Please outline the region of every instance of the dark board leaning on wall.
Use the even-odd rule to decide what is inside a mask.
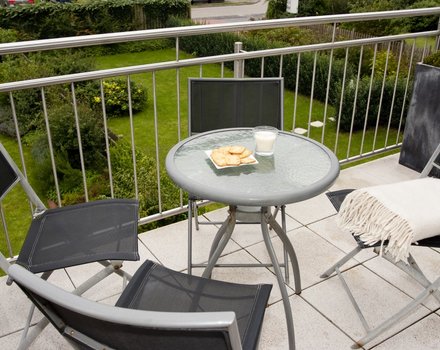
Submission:
[[[407,117],[404,134],[403,143],[400,155],[399,163],[410,168],[420,172],[424,167],[437,146],[440,142],[440,68],[422,64],[417,64],[415,72],[415,77],[413,91]],[[440,171],[436,168],[432,174],[437,177],[440,177]]]

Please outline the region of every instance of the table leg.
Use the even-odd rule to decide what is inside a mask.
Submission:
[[[202,277],[207,278],[211,276],[212,271],[220,256],[229,241],[235,227],[236,221],[236,216],[235,207],[230,206],[229,215],[220,228],[217,233],[212,244],[210,253],[209,258],[208,264],[203,273]]]
[[[268,224],[270,220],[268,219],[272,216],[267,214],[267,208],[262,208],[261,219],[261,224],[262,232],[265,244],[273,266],[277,279],[280,290],[282,296],[285,312],[288,335],[289,350],[295,349],[295,342],[293,320],[292,312],[286,286],[285,284],[280,266],[272,245],[269,233]]]
[[[192,273],[192,223],[193,205],[193,201],[189,199],[188,204],[188,253],[187,251],[188,257],[188,262],[187,260],[188,266],[188,274],[191,275]]]
[[[299,266],[297,257],[293,247],[290,241],[282,227],[278,223],[268,209],[267,207],[262,209],[263,214],[263,218],[262,223],[264,222],[270,225],[281,240],[283,244],[285,250],[289,256],[293,271],[295,288],[295,294],[300,294],[302,289],[301,284]]]
[[[285,280],[288,285],[290,283],[289,270],[289,262],[288,253],[286,249],[284,247],[283,251],[285,268],[284,267],[285,275]],[[284,232],[287,232],[286,225],[285,206],[286,205],[282,205],[281,207],[282,223],[282,228]],[[272,216],[275,218],[275,215]]]

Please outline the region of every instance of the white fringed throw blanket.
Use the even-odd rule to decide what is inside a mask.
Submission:
[[[376,186],[352,191],[343,202],[336,220],[339,226],[357,235],[365,244],[371,245],[379,241],[390,241],[385,249],[393,256],[396,261],[407,260],[411,243],[440,234],[440,179],[432,178],[422,178],[393,184]]]

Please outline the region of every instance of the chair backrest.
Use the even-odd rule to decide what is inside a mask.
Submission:
[[[242,79],[228,78],[189,78],[188,94],[189,98],[189,115],[188,119],[189,129],[189,135],[217,129],[236,127],[252,127],[260,125],[267,125],[276,127],[281,131],[283,127],[283,78],[246,78]]]
[[[9,269],[9,276],[17,284],[63,336],[70,342],[87,348],[141,349],[159,349],[163,350],[183,348],[192,349],[208,349],[212,350],[241,349],[240,337],[234,312],[220,312],[206,313],[202,312],[186,313],[173,313],[136,310],[106,305],[91,301],[63,290],[51,284],[30,272],[21,266],[14,264]]]
[[[36,207],[35,211],[38,212],[44,211],[46,208],[43,202],[39,198],[22,173],[2,144],[1,142],[0,145],[0,201],[4,198],[9,191],[17,184],[20,183],[27,195],[30,200],[34,205]]]

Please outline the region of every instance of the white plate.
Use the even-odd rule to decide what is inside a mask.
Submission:
[[[258,163],[258,162],[254,156],[252,153],[250,156],[247,156],[255,161],[252,163],[251,163],[236,165],[218,166],[213,160],[211,157],[212,150],[204,150],[205,153],[209,158],[213,164],[217,169],[221,169],[225,168],[236,167],[259,164]]]

